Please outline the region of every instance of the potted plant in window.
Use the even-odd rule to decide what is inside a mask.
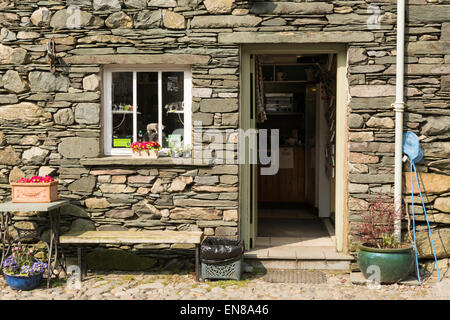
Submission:
[[[12,253],[3,263],[2,269],[5,277],[6,283],[12,288],[16,290],[31,290],[37,287],[41,282],[43,274],[49,266],[47,264],[40,261],[35,258],[33,249],[27,249],[19,242],[17,246],[12,248]]]
[[[150,158],[154,158],[154,159],[158,158],[158,152],[161,148],[160,144],[158,142],[154,141],[150,142],[148,142],[147,148],[149,155]]]
[[[361,216],[363,221],[357,230],[362,241],[359,245],[358,258],[358,263],[361,271],[366,279],[373,279],[380,283],[395,283],[405,278],[412,272],[414,265],[414,250],[412,245],[405,243],[401,243],[397,242],[393,234],[395,217],[401,218],[401,212],[395,213],[392,197],[384,195],[378,195],[377,199],[369,201],[369,210]]]
[[[34,176],[28,179],[26,178],[21,178],[15,184],[14,182],[10,183],[11,187],[12,202],[17,203],[45,203],[54,201],[58,200],[58,182],[53,180],[54,179],[47,175],[45,176]]]
[[[190,145],[186,145],[183,150],[183,157],[186,158],[191,158],[192,153],[192,149]]]
[[[130,147],[132,150],[133,157],[146,157],[154,159],[158,158],[158,152],[161,148],[160,144],[159,143],[155,141],[149,142],[138,142],[131,143]]]
[[[174,147],[170,148],[170,149],[169,153],[172,158],[179,158],[183,156],[183,149],[178,147]]]

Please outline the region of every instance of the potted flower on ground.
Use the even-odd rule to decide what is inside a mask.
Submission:
[[[160,144],[159,143],[155,141],[149,142],[142,142],[138,141],[131,144],[130,147],[131,148],[133,153],[133,157],[146,157],[154,159],[158,158],[158,152],[161,148]]]
[[[31,290],[37,287],[41,282],[43,273],[48,269],[47,264],[40,261],[35,258],[33,249],[27,249],[19,242],[17,246],[12,248],[12,255],[5,259],[2,267],[6,282],[10,287],[16,290]]]
[[[26,178],[20,178],[16,183],[12,182],[11,184],[11,190],[12,202],[17,203],[45,203],[54,201],[58,200],[58,182],[53,180],[54,179],[47,175],[45,176],[34,176],[28,179]]]
[[[366,279],[375,280],[379,283],[395,283],[405,278],[412,272],[414,265],[414,250],[412,245],[405,243],[401,243],[397,242],[393,234],[394,228],[394,222],[397,217],[401,218],[401,212],[395,213],[392,197],[380,195],[374,200],[369,201],[369,208],[367,212],[362,215],[363,221],[358,228],[358,232],[363,243],[359,244],[358,263],[361,271]]]

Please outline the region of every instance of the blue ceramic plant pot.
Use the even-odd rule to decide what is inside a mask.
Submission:
[[[9,275],[5,274],[5,279],[7,283],[12,289],[26,291],[34,289],[34,288],[38,287],[41,282],[43,273],[37,275],[26,277],[25,276]]]

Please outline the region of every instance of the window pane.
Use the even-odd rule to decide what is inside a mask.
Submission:
[[[169,146],[169,141],[163,141],[163,147],[168,147],[178,145],[183,146],[182,138],[184,125],[184,72],[162,72],[162,99],[163,113],[162,117],[163,125],[163,136],[165,135],[167,139],[172,141]]]
[[[144,141],[158,141],[158,72],[137,72],[137,102],[138,106],[137,113],[138,111],[137,120],[138,140],[141,139]]]
[[[113,130],[112,148],[128,148],[132,141],[133,137],[133,115],[132,107],[133,101],[133,72],[112,72],[112,124]]]

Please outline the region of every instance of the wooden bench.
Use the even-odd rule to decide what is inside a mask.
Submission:
[[[119,244],[123,245],[136,244],[195,244],[195,264],[196,280],[199,281],[200,275],[200,247],[203,237],[203,232],[199,231],[167,231],[155,230],[149,231],[93,231],[71,232],[59,236],[59,244],[70,244],[77,245],[78,249],[78,265],[82,273],[86,274],[87,268],[83,245],[104,244]]]

